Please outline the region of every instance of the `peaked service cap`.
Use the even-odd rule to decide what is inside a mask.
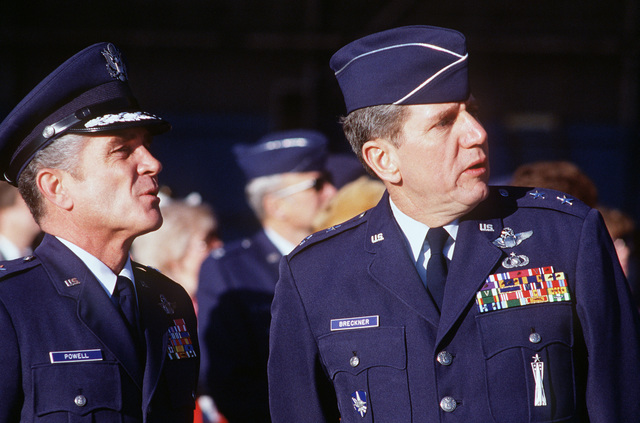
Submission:
[[[232,148],[239,166],[248,180],[263,176],[295,172],[324,171],[327,154],[327,138],[319,132],[306,129],[295,129],[270,133],[262,137],[254,144],[237,144]]]
[[[334,72],[342,91],[348,113],[361,108],[377,105],[388,104],[402,105],[439,103],[465,101],[469,95],[467,68],[468,59],[465,36],[454,30],[430,26],[405,26],[372,34],[347,44],[333,55],[330,61],[330,66]]]
[[[40,82],[12,111],[0,125],[0,170],[7,181],[16,186],[21,173],[38,151],[44,148],[63,134],[72,133],[97,133],[142,126],[148,127],[153,135],[168,131],[170,127],[169,123],[159,117],[141,110],[129,86],[125,63],[119,51],[113,44],[104,42],[90,46],[71,57]]]

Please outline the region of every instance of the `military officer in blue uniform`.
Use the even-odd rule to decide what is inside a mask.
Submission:
[[[201,327],[202,355],[201,384],[203,393],[212,396],[221,413],[231,422],[269,422],[267,379],[268,340],[270,321],[270,309],[278,273],[279,260],[312,232],[312,223],[318,212],[322,210],[336,191],[326,176],[327,138],[319,132],[306,129],[297,129],[269,133],[253,144],[239,144],[234,147],[236,161],[247,179],[246,192],[248,202],[263,228],[251,237],[225,245],[224,249],[216,250],[205,260],[201,269],[197,297]]]
[[[130,261],[128,250],[136,236],[159,228],[162,222],[159,206],[157,177],[162,165],[148,151],[152,136],[170,129],[168,122],[140,108],[128,85],[126,66],[118,49],[111,43],[98,43],[87,48],[70,58],[35,87],[0,124],[1,169],[5,179],[17,187],[46,236],[31,256],[0,263],[0,415],[1,422],[192,422],[199,365],[199,355],[194,308],[185,290],[153,269]]]
[[[640,348],[638,318],[612,244],[599,212],[566,195],[549,189],[488,187],[487,134],[476,119],[467,81],[467,54],[463,35],[453,30],[424,26],[412,26],[388,30],[359,39],[339,50],[330,60],[348,106],[343,128],[360,159],[385,182],[387,192],[376,207],[345,223],[311,236],[282,260],[273,305],[268,372],[272,421],[277,422],[556,422],[632,422],[640,417]]]

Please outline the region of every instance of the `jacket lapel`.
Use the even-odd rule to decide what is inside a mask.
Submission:
[[[104,289],[92,273],[81,260],[52,235],[46,235],[35,253],[41,260],[58,292],[62,295],[76,300],[78,317],[88,328],[119,361],[138,386],[142,387],[142,371],[135,351],[134,342],[122,318],[114,307]],[[65,282],[74,278],[78,283],[68,287]]]
[[[143,409],[147,407],[157,387],[167,355],[169,321],[172,315],[167,312],[172,310],[168,298],[166,312],[161,300],[162,293],[157,291],[149,277],[144,267],[134,263],[133,266],[137,289],[142,328],[146,345],[146,365],[144,374]]]
[[[438,331],[437,344],[441,340],[471,303],[475,302],[475,295],[503,255],[502,251],[490,242],[499,235],[502,227],[501,219],[492,219],[490,220],[461,220],[455,245],[454,256],[449,268]],[[480,224],[493,228],[493,232],[483,232],[480,228]]]
[[[423,318],[434,326],[438,326],[439,316],[422,282],[411,257],[404,237],[393,216],[389,205],[388,194],[385,194],[376,207],[370,211],[365,241],[365,250],[371,253],[372,257],[369,267],[370,276]]]

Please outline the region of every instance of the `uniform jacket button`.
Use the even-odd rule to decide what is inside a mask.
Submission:
[[[446,351],[441,351],[437,356],[437,360],[440,364],[444,366],[448,366],[452,364],[453,357],[452,354]]]
[[[440,406],[443,411],[448,412],[452,412],[456,409],[457,405],[456,401],[453,397],[449,396],[445,396],[440,402]]]
[[[83,395],[79,395],[74,398],[74,402],[77,406],[82,407],[86,405],[87,401],[86,397]]]
[[[535,332],[529,335],[529,341],[532,343],[536,344],[541,342],[541,336],[539,333]]]
[[[350,358],[349,362],[351,366],[355,368],[356,367],[359,365],[360,361],[358,357],[356,356],[354,356]]]

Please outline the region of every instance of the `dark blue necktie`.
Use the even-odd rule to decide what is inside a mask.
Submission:
[[[427,233],[426,238],[429,244],[430,252],[430,258],[427,265],[426,274],[426,282],[428,290],[439,311],[441,311],[442,303],[444,295],[445,285],[447,274],[447,259],[443,253],[444,247],[449,235],[445,229],[441,227],[430,228]]]
[[[118,276],[115,289],[112,298],[113,301],[119,308],[128,325],[132,335],[137,342],[139,337],[138,332],[138,317],[135,292],[132,281],[128,278],[123,276]]]

